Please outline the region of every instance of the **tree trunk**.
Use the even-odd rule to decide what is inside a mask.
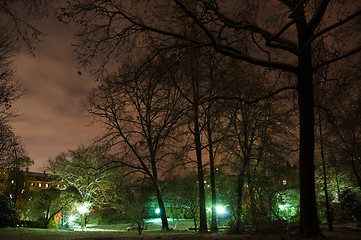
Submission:
[[[207,220],[206,216],[205,199],[204,178],[203,166],[202,161],[202,151],[201,146],[200,133],[198,119],[198,110],[196,107],[195,112],[197,112],[196,116],[194,118],[194,134],[196,150],[197,162],[198,177],[199,191],[199,196],[200,218],[200,222],[199,231],[202,232],[206,232],[207,230]]]
[[[216,207],[217,203],[216,190],[215,175],[215,171],[214,156],[213,147],[212,130],[210,125],[211,118],[209,112],[209,118],[207,123],[208,127],[208,135],[209,149],[210,169],[210,183],[211,187],[212,203],[212,207],[211,226],[211,230],[214,231],[218,231],[217,222],[217,218]]]
[[[197,166],[199,190],[199,197],[200,217],[200,221],[199,232],[207,232],[207,222],[205,202],[204,176],[202,158],[202,149],[201,136],[201,132],[199,124],[199,108],[200,104],[199,93],[199,86],[200,76],[199,72],[200,70],[199,63],[200,59],[197,51],[192,55],[191,64],[191,76],[193,96],[193,101],[192,105],[193,109],[193,118],[192,120],[194,125],[194,129],[193,133],[194,137],[196,154],[197,162]]]
[[[195,231],[199,230],[197,228],[197,220],[195,215],[193,218]]]
[[[308,77],[308,78],[301,73],[301,77],[298,84],[298,94],[300,126],[300,150],[299,154],[300,176],[300,233],[304,234],[307,236],[319,235],[320,233],[318,222],[315,191],[314,172],[314,129],[313,96],[312,75]]]
[[[355,175],[358,185],[358,186],[361,191],[361,178],[359,174],[358,173],[357,167],[356,166],[355,159],[354,155],[352,156],[351,157],[351,163],[354,175]]]
[[[297,22],[296,24],[298,36],[298,42],[299,48],[303,50],[298,59],[298,70],[297,75],[298,81],[297,85],[299,112],[300,134],[300,149],[299,154],[300,176],[300,233],[305,236],[320,236],[321,234],[318,223],[316,199],[315,192],[315,184],[314,173],[315,169],[314,164],[314,127],[315,123],[314,112],[313,76],[312,57],[312,51],[311,46],[307,41],[313,36],[307,23],[303,8],[300,4],[295,11],[295,18],[297,18]]]
[[[300,233],[309,236],[318,236],[320,233],[318,222],[315,190],[314,173],[315,169],[314,164],[314,114],[313,110],[314,106],[312,78],[312,69],[310,65],[306,66],[305,67],[301,61],[300,65],[301,65],[298,82],[298,100],[299,108],[300,130],[300,150],[299,154],[300,176]],[[309,63],[311,63],[311,55],[309,50],[308,59]]]
[[[154,183],[155,187],[157,200],[160,212],[160,215],[162,223],[162,230],[169,230],[169,227],[167,218],[166,211],[164,203],[161,192],[159,184],[157,181],[157,180],[155,180],[156,182]]]
[[[257,220],[257,209],[256,203],[254,186],[253,185],[250,174],[250,170],[248,170],[247,178],[248,192],[249,199],[250,211],[251,222],[254,228],[255,227],[257,231],[258,229],[260,224]]]
[[[237,197],[236,216],[236,223],[235,230],[236,232],[240,232],[241,228],[241,223],[242,205],[243,192],[244,180],[244,171],[238,174],[237,187]]]
[[[333,223],[331,211],[329,201],[328,191],[327,180],[324,152],[323,143],[322,123],[321,120],[320,113],[320,111],[318,115],[319,117],[319,128],[320,140],[321,156],[322,162],[323,176],[324,188],[325,196],[326,210],[326,214],[328,226],[329,231],[333,231]]]

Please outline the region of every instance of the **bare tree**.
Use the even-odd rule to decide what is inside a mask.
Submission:
[[[340,140],[336,142],[342,143],[337,146],[337,148],[340,152],[339,153],[346,158],[349,166],[359,188],[361,191],[361,177],[360,172],[361,162],[360,158],[361,154],[361,138],[360,119],[361,115],[360,96],[359,97],[360,90],[359,86],[354,88],[355,89],[351,89],[352,93],[348,92],[339,106],[338,112],[334,113],[335,121],[333,126],[339,139]]]
[[[52,4],[56,1],[36,0],[32,1],[20,0],[5,0],[0,2],[0,12],[1,24],[0,22],[1,30],[1,36],[9,40],[9,46],[12,52],[16,52],[23,48],[24,45],[28,51],[32,52],[35,48],[36,43],[38,43],[43,35],[43,32],[36,27],[36,21],[47,15],[52,13],[54,10]]]
[[[170,86],[167,82],[167,72],[162,67],[162,63],[155,61],[144,65],[139,69],[130,65],[123,67],[123,71],[116,75],[108,77],[102,80],[101,85],[93,91],[87,101],[87,109],[90,114],[101,122],[105,126],[107,131],[100,141],[104,141],[105,145],[110,146],[110,151],[114,153],[115,158],[108,161],[104,166],[111,164],[130,168],[133,171],[142,173],[149,177],[153,184],[160,210],[163,230],[169,230],[165,207],[158,176],[166,166],[162,162],[166,159],[171,158],[174,151],[174,144],[179,144],[175,127],[182,113],[180,96],[176,88]]]

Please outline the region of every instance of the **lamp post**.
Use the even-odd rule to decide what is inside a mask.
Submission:
[[[91,204],[88,202],[84,202],[80,204],[78,204],[77,209],[77,210],[79,213],[81,217],[81,228],[84,229],[85,225],[85,214],[89,212],[90,206]]]

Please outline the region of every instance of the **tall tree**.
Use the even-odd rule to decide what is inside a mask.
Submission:
[[[300,131],[300,152],[299,156],[300,170],[300,189],[301,193],[300,202],[300,232],[306,235],[319,235],[320,231],[318,226],[314,178],[314,112],[313,77],[315,70],[330,65],[361,51],[361,46],[353,44],[355,38],[359,37],[359,28],[354,25],[361,15],[360,2],[355,2],[347,6],[341,2],[334,2],[330,0],[307,1],[299,0],[259,1],[210,1],[206,0],[192,1],[181,0],[165,1],[160,1],[156,3],[132,2],[116,2],[108,0],[98,1],[69,1],[66,15],[80,22],[83,26],[85,31],[79,35],[84,44],[79,44],[77,50],[80,54],[80,62],[87,63],[93,58],[106,60],[125,46],[130,46],[130,38],[135,37],[142,41],[142,34],[154,33],[153,41],[158,41],[158,45],[184,47],[198,47],[211,46],[215,51],[230,57],[263,67],[291,73],[295,80],[295,84],[287,84],[263,97],[276,94],[282,91],[292,89],[297,91],[299,111]],[[320,41],[331,42],[326,46],[329,54],[325,57],[312,60],[314,46]],[[182,17],[192,20],[198,28],[195,29],[183,29],[179,32]],[[333,18],[334,13],[338,15],[337,19]],[[354,31],[348,31],[352,27]]]
[[[216,231],[217,229],[215,210],[216,201],[215,184],[214,161],[216,149],[214,147],[219,140],[213,139],[212,134],[215,130],[215,122],[216,116],[214,108],[215,102],[207,101],[210,97],[215,96],[218,92],[221,85],[224,74],[230,68],[222,56],[218,56],[208,49],[193,51],[186,51],[180,50],[173,54],[173,61],[172,65],[176,66],[172,72],[172,84],[176,87],[184,101],[185,109],[184,115],[182,119],[186,126],[186,135],[189,135],[192,142],[189,146],[195,153],[197,168],[197,174],[199,197],[200,231],[207,231],[206,200],[205,183],[205,168],[206,162],[204,159],[204,150],[208,148],[208,153],[210,165],[212,192],[212,203],[213,209],[212,214],[211,229]]]
[[[107,133],[102,137],[101,141],[108,145],[115,154],[115,158],[108,161],[104,166],[108,164],[115,164],[119,166],[127,167],[136,172],[140,172],[149,177],[153,184],[160,210],[163,230],[169,230],[164,201],[162,195],[159,179],[159,175],[165,167],[162,162],[166,159],[171,158],[174,151],[174,144],[179,144],[175,127],[182,113],[180,109],[182,102],[177,89],[167,84],[168,70],[161,66],[165,64],[156,59],[143,65],[139,68],[131,65],[125,66],[119,74],[103,79],[100,86],[92,92],[87,101],[87,109],[90,114],[106,126]]]
[[[346,163],[345,166],[349,166],[351,172],[354,180],[360,190],[361,190],[361,176],[360,172],[361,166],[361,162],[360,158],[361,154],[361,138],[360,119],[361,115],[360,94],[360,90],[359,86],[355,86],[348,91],[344,96],[343,100],[339,102],[337,111],[334,111],[333,117],[335,118],[333,125],[336,135],[339,144],[334,148],[338,150],[340,156],[346,159]]]

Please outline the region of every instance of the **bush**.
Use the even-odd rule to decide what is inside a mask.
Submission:
[[[7,196],[3,195],[0,195],[0,227],[13,227],[17,225],[18,221],[18,215],[17,215],[15,206],[11,199]]]
[[[346,211],[350,214],[354,221],[361,222],[361,204],[359,200],[358,202],[357,194],[349,189],[345,189],[339,196],[341,204],[341,208]]]

